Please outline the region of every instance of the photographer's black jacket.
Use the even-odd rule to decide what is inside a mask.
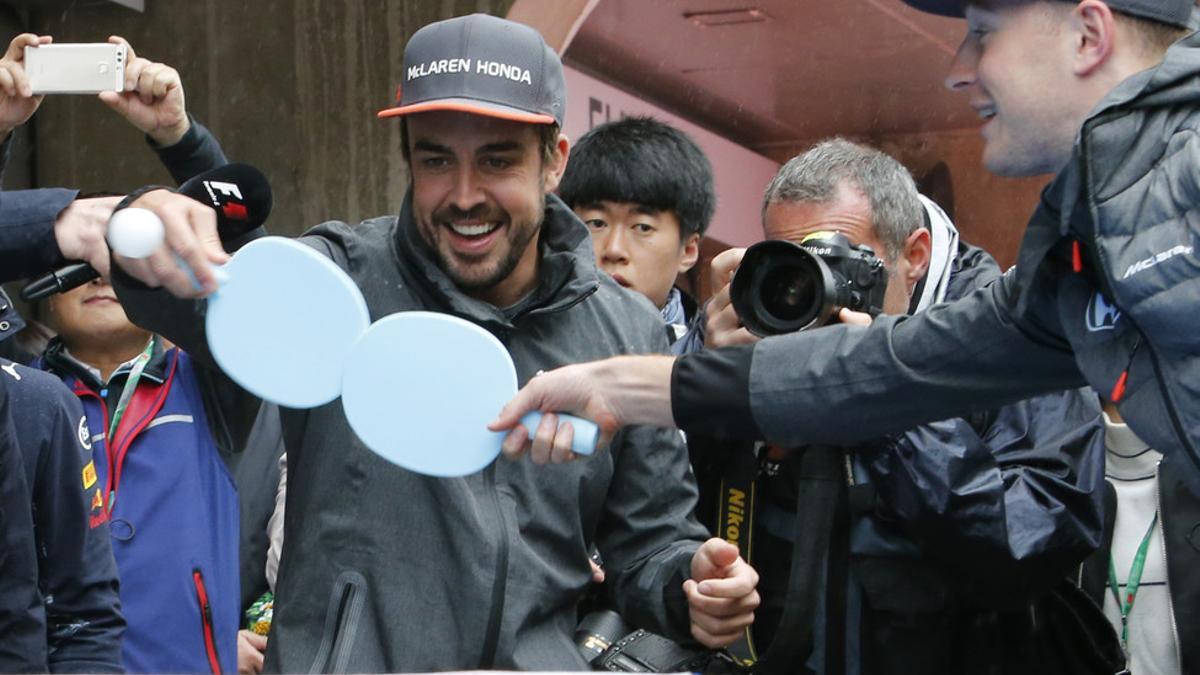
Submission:
[[[823,633],[828,641],[843,642],[847,632],[859,648],[845,654],[844,663],[823,663],[827,672],[878,672],[878,659],[885,659],[898,671],[922,672],[933,666],[962,670],[955,661],[969,638],[951,630],[982,619],[999,620],[998,611],[1020,611],[1066,576],[1097,546],[1101,525],[1101,495],[1104,471],[1103,425],[1095,396],[1078,389],[1035,397],[974,416],[939,421],[848,447],[847,478],[857,492],[845,541],[830,551],[832,569],[852,564],[851,581],[853,595],[829,588]],[[778,475],[759,478],[753,564],[760,570],[763,601],[755,631],[764,649],[788,590],[796,504],[795,453],[780,466]],[[981,249],[961,242],[953,260],[946,299],[953,302],[1001,276],[994,259]],[[887,416],[890,408],[886,404],[858,412],[865,416]],[[817,659],[840,659],[836,650],[819,647]],[[876,642],[881,635],[906,636],[894,644]],[[855,597],[849,616],[841,605],[846,597]],[[977,654],[973,663],[982,667],[987,657]]]

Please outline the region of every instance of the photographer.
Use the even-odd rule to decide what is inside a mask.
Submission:
[[[1033,633],[1031,621],[1046,622],[1045,610],[1038,603],[1099,542],[1101,486],[1103,483],[1102,427],[1097,404],[1080,390],[1048,395],[977,415],[922,425],[904,433],[841,449],[840,478],[850,487],[828,518],[836,521],[828,551],[811,551],[811,543],[795,539],[813,536],[812,530],[797,529],[797,512],[825,508],[821,503],[797,506],[813,486],[800,463],[806,449],[763,448],[748,479],[754,482],[752,563],[760,570],[762,605],[752,630],[760,655],[767,649],[769,669],[796,671],[806,664],[816,672],[991,672],[997,666],[1031,670],[1047,661],[1046,643],[1005,644],[1005,635],[1020,629]],[[763,233],[769,239],[802,244],[827,266],[830,292],[844,284],[860,294],[862,307],[889,314],[919,313],[933,304],[956,299],[1000,277],[999,268],[987,253],[962,241],[940,207],[922,199],[906,169],[883,153],[841,139],[827,141],[785,164],[765,191]],[[820,310],[819,266],[804,267],[809,257],[783,242],[761,243],[743,258],[734,284],[724,284],[708,306],[707,337],[711,343],[752,342],[759,338],[738,325],[743,322],[761,334],[818,326],[832,309]],[[818,639],[811,654],[794,653],[791,663],[775,661],[780,637],[786,647],[797,643],[796,637],[775,634],[795,583],[819,586],[824,614],[816,617]],[[703,443],[711,456],[697,466],[724,472],[727,486],[741,469],[728,444]],[[789,580],[793,554],[828,556],[823,576]],[[726,281],[740,250],[717,257],[716,282]],[[866,417],[887,414],[887,407],[871,407],[860,411]],[[870,322],[866,313],[848,313],[842,319]],[[810,297],[795,293],[810,279]]]
[[[262,645],[239,631],[238,559],[238,495],[230,480],[253,416],[226,415],[222,404],[239,400],[231,384],[211,373],[194,371],[186,354],[128,323],[106,280],[98,279],[48,301],[49,317],[61,333],[36,363],[72,386],[61,392],[75,408],[87,407],[86,446],[95,456],[92,481],[84,480],[91,506],[78,512],[86,524],[103,536],[107,568],[94,559],[87,569],[112,569],[114,590],[117,567],[125,581],[121,589],[122,608],[130,623],[123,640],[111,639],[114,667],[96,661],[85,667],[98,671],[124,667],[132,672],[260,670]],[[108,219],[120,197],[81,199],[73,189],[41,189],[0,194],[0,253],[6,274],[16,277],[39,273],[70,260],[86,260],[107,279],[110,253],[104,239]],[[138,129],[177,182],[227,163],[217,139],[187,114],[183,84],[176,69],[137,56],[124,39],[113,35],[108,41],[126,46],[125,91],[100,93],[99,99]],[[0,131],[7,140],[1,151],[7,156],[13,127],[29,120],[44,98],[32,95],[23,64],[23,47],[48,44],[51,38],[24,34],[14,39],[0,65]],[[78,643],[112,623],[80,619],[72,630]],[[52,533],[59,550],[65,549],[72,530],[61,526],[40,530]],[[47,620],[60,633],[67,622],[53,614],[53,598],[46,597]],[[62,555],[54,557],[50,572],[73,571]],[[143,428],[135,426],[143,414],[155,415]],[[26,380],[54,377],[37,373],[23,375]],[[116,483],[120,480],[122,499],[115,503]],[[110,520],[113,524],[113,552],[109,548]],[[134,456],[122,473],[126,452]],[[60,662],[71,652],[58,648]],[[126,403],[133,414],[120,416]]]

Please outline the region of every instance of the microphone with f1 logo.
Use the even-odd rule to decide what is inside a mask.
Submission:
[[[178,189],[178,193],[210,206],[215,210],[218,233],[223,242],[234,240],[261,226],[270,214],[273,202],[271,188],[265,176],[257,169],[249,165],[233,163],[204,172],[184,182]],[[21,289],[20,297],[27,301],[36,301],[54,294],[69,291],[98,277],[96,270],[86,263],[79,262],[67,265],[34,280]]]

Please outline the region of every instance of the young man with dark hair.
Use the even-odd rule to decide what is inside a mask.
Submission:
[[[594,127],[578,140],[557,194],[590,229],[598,265],[620,285],[645,295],[657,307],[666,323],[673,353],[680,354],[693,349],[699,340],[682,340],[696,314],[695,302],[674,285],[677,276],[690,270],[699,258],[699,243],[713,216],[715,199],[711,166],[704,154],[685,133],[649,117],[632,117]]]

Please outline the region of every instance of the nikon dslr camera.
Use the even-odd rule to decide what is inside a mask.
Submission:
[[[844,234],[829,232],[816,232],[807,236],[800,245],[781,240],[768,240],[751,246],[746,252],[731,284],[731,301],[744,326],[752,333],[762,337],[804,330],[834,322],[842,307],[876,316],[881,312],[887,283],[887,274],[883,262],[869,246],[852,244]]]

